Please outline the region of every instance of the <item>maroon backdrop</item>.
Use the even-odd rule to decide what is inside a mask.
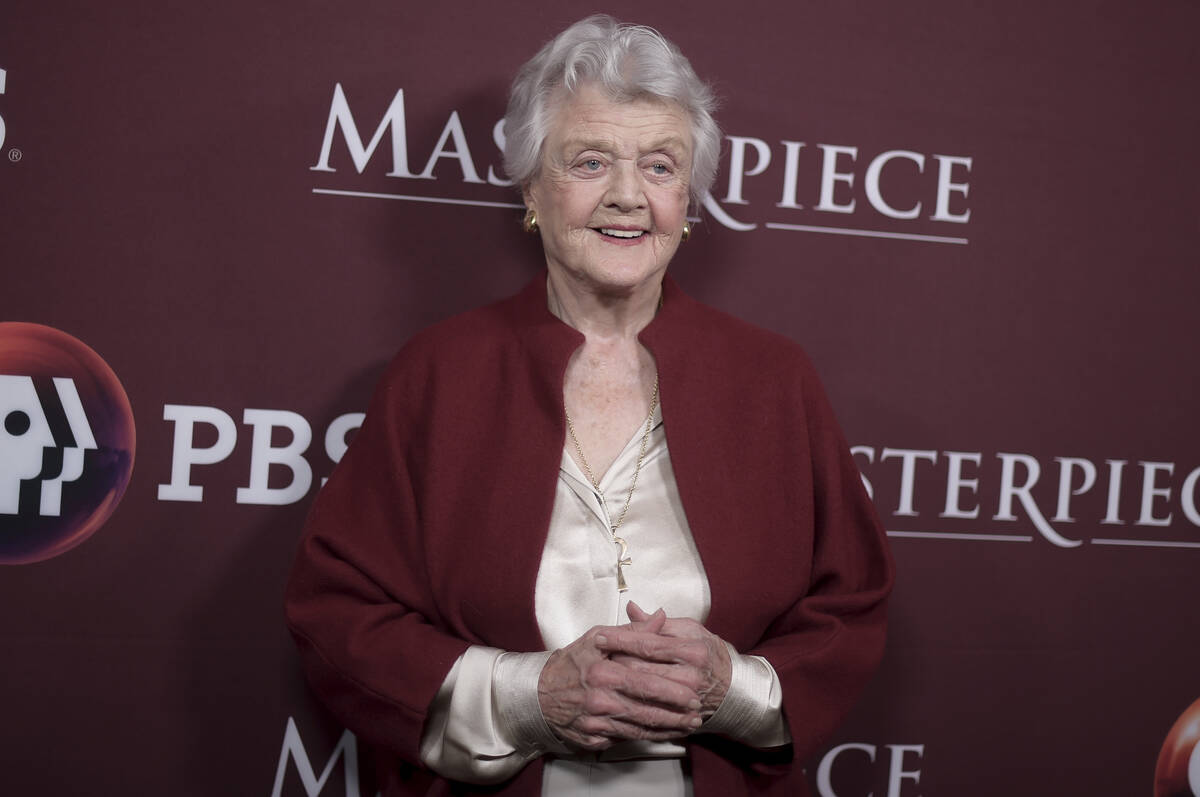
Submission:
[[[696,297],[800,341],[816,360],[891,537],[899,568],[889,649],[880,674],[810,774],[822,797],[1153,793],[1159,753],[1174,761],[1181,794],[1200,794],[1200,753],[1164,748],[1169,730],[1200,694],[1200,488],[1196,241],[1200,225],[1197,3],[932,3],[693,4],[666,12],[614,1],[614,16],[657,26],[679,44],[722,97],[723,162],[703,219],[671,270]],[[42,561],[0,568],[1,793],[374,795],[367,760],[306,692],[281,618],[280,595],[304,515],[388,357],[417,328],[514,291],[541,268],[538,242],[523,234],[494,139],[511,73],[548,37],[595,7],[570,0],[545,11],[392,2],[97,3],[8,0],[0,27],[0,319],[54,327],[96,351],[125,387],[137,430],[130,485],[109,521],[75,548]],[[0,479],[21,480],[19,506],[0,514],[0,536],[15,540],[46,520],[37,499],[57,472],[64,507],[109,478],[97,458],[121,454],[81,389],[96,446],[89,448],[56,375],[83,385],[88,369],[33,376],[2,352],[25,341],[12,325],[0,327],[1,413]],[[13,441],[40,428],[42,406],[55,443],[31,477]],[[84,459],[73,481],[65,468],[72,446]]]

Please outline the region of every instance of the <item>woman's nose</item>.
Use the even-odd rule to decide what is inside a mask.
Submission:
[[[610,172],[610,179],[605,198],[605,204],[611,207],[615,207],[625,212],[637,209],[645,206],[645,198],[642,186],[642,179],[635,163],[625,161],[617,161]]]

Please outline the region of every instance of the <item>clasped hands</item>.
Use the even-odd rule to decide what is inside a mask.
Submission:
[[[625,740],[672,741],[689,735],[721,705],[731,681],[732,665],[724,642],[691,618],[668,618],[661,609],[649,615],[631,601],[626,609],[631,622],[623,626],[597,626],[550,656],[539,677],[538,696],[543,716],[554,733],[570,747],[595,753]]]

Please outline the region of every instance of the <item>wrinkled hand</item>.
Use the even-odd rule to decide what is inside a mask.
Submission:
[[[701,700],[701,716],[706,719],[720,706],[729,688],[732,675],[732,666],[727,647],[721,639],[690,618],[667,618],[653,637],[628,631],[618,630],[606,635],[605,640],[599,647],[610,654],[613,661],[642,674],[659,676],[683,685],[696,694]],[[659,614],[649,615],[631,601],[627,609],[632,628],[645,627],[648,621]]]
[[[639,609],[629,625],[620,627],[594,627],[574,642],[552,654],[541,672],[538,687],[538,697],[543,716],[556,735],[570,746],[587,751],[602,751],[618,741],[629,740],[668,741],[686,736],[700,725],[701,696],[683,680],[645,666],[654,662],[638,662],[634,656],[624,654],[619,661],[609,657],[610,652],[621,653],[640,644],[650,647],[667,623],[671,623],[661,611],[649,615]],[[613,647],[612,639],[619,634],[622,641]]]

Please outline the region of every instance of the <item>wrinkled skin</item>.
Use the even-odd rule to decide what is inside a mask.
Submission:
[[[631,622],[624,626],[595,626],[569,645],[553,653],[540,674],[538,693],[543,716],[555,734],[571,748],[595,752],[627,740],[667,741],[681,739],[696,730],[718,708],[729,687],[732,666],[724,643],[694,620],[668,617],[661,610],[649,615],[631,601],[628,611]]]

